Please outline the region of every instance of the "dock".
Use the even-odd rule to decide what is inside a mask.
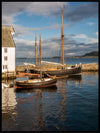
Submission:
[[[2,79],[15,79],[16,77],[16,72],[5,72],[7,73],[2,73]]]
[[[9,79],[13,79],[17,77],[18,77],[18,72],[24,72],[26,67],[25,65],[19,65],[21,66],[16,66],[15,73],[8,73],[2,74],[2,79],[8,78]],[[88,64],[82,64],[82,72],[98,72],[99,68],[99,65],[96,63],[90,63]],[[56,69],[58,66],[59,65],[48,64],[46,65],[42,65],[42,69],[48,69],[46,68],[50,69],[48,68],[52,69]],[[33,68],[35,67],[30,65],[29,64],[28,68]],[[39,68],[38,64],[35,68],[38,69]],[[65,67],[67,66],[69,65],[65,65]]]
[[[99,68],[99,65],[96,63],[91,63],[87,64],[83,64],[82,67],[82,72],[98,72]]]
[[[88,64],[82,64],[82,72],[87,72],[87,71],[92,72],[95,71],[93,72],[97,72],[99,68],[97,67],[99,67],[97,63],[90,63]],[[49,68],[47,69],[51,68],[49,69],[55,69],[60,65],[56,65],[48,64],[46,65],[42,65],[42,69],[46,69]],[[24,65],[20,65],[22,66],[16,66],[16,73],[19,72],[23,72],[25,70],[26,66]],[[39,67],[40,66],[33,67],[35,66],[28,66],[28,68],[34,68],[38,69]],[[65,65],[65,67],[67,66],[69,65]]]

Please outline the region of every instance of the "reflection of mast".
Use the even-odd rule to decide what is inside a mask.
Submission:
[[[42,128],[43,127],[45,126],[43,116],[43,108],[42,99],[43,95],[42,97],[42,91],[40,91],[40,95],[41,101],[39,108],[40,114],[39,124]]]
[[[36,66],[37,64],[37,36],[35,32],[35,56]]]
[[[64,66],[64,37],[63,28],[64,30],[63,21],[63,6],[62,9],[62,21],[61,34],[62,46],[62,63]]]
[[[64,122],[66,118],[65,117],[65,107],[66,103],[65,105],[66,96],[65,98],[65,93],[66,81],[65,83],[64,79],[62,79],[62,90],[61,88],[62,100],[61,105],[62,107],[61,112],[60,119]]]
[[[40,106],[38,108],[40,109],[38,111],[39,112],[39,115],[38,116],[40,117],[38,118],[39,120],[38,121],[39,121],[39,125],[41,128],[43,127],[46,125],[44,124],[44,119],[43,119],[43,103],[42,103],[42,98],[43,96],[42,96],[42,90],[39,91],[37,93],[38,93],[37,98],[36,98],[36,106],[35,107],[37,107],[37,104]],[[37,102],[38,99],[38,102]],[[39,99],[40,98],[40,100]],[[40,102],[39,102],[40,101]],[[38,102],[39,102],[39,103]]]

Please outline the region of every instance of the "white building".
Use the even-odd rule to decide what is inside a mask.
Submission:
[[[14,32],[14,30],[12,26],[2,26],[2,73],[7,72],[15,72],[15,46],[14,41],[12,35]]]

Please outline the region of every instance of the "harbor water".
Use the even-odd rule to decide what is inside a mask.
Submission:
[[[98,72],[87,72],[89,73],[84,72],[79,76],[67,78],[57,79],[56,87],[52,89],[51,88],[45,89],[32,89],[28,90],[16,91],[13,87],[9,88],[3,87],[2,85],[2,131],[98,131],[99,128],[98,123],[99,112],[98,111],[98,99],[99,101],[98,94]],[[87,60],[86,58],[78,59],[80,58],[73,58],[71,61],[70,57],[69,60],[68,64],[72,64],[72,60],[75,64],[81,63],[86,64],[86,62],[89,63],[98,63],[98,59],[96,58],[91,58]],[[21,59],[17,59],[16,64],[22,65],[25,60]],[[13,80],[6,81],[4,79],[3,84],[9,84],[10,82],[14,82]],[[30,63],[32,63],[31,60]]]
[[[73,64],[77,64],[82,63],[83,64],[94,63],[98,63],[98,58],[65,58],[65,64],[70,64],[68,65]],[[16,61],[16,66],[23,65],[24,65],[25,62],[30,63],[36,64],[35,63],[35,58],[17,58]],[[44,61],[48,61],[52,62],[61,63],[61,58],[45,58],[41,59]],[[39,65],[39,57],[37,60],[37,61]]]

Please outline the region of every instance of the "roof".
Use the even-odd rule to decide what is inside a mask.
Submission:
[[[15,32],[13,27],[11,26],[2,26],[2,47],[15,47],[14,41],[11,33],[13,32],[14,33]]]

